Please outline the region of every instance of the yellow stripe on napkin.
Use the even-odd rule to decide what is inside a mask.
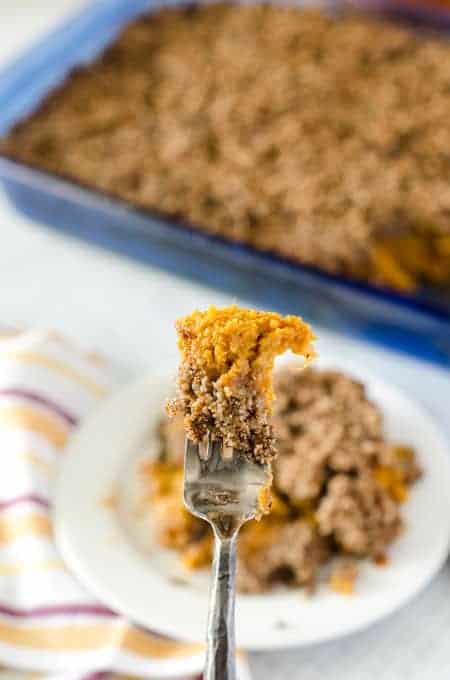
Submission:
[[[33,467],[50,476],[52,476],[54,473],[53,467],[38,454],[32,451],[25,451],[19,454],[19,456],[25,463]]]
[[[165,658],[191,656],[202,651],[202,645],[192,645],[158,637],[146,632],[118,621],[107,622],[95,624],[76,624],[53,626],[28,626],[9,624],[3,621],[0,625],[0,642],[22,648],[26,647],[46,651],[90,651],[107,647],[116,647],[140,656],[159,658]]]
[[[0,546],[4,546],[8,543],[23,537],[31,536],[52,537],[52,530],[50,520],[46,515],[40,512],[34,512],[25,514],[8,514],[4,517],[0,517]]]
[[[15,351],[7,351],[1,355],[7,358],[12,359],[24,364],[32,364],[45,367],[64,376],[66,378],[73,380],[81,385],[88,391],[96,397],[103,397],[107,392],[106,388],[99,384],[87,375],[80,372],[65,362],[50,356],[33,351],[25,350],[17,350]]]
[[[48,439],[56,448],[62,449],[66,442],[68,433],[66,426],[60,423],[57,417],[42,412],[31,406],[5,404],[4,406],[0,406],[0,426],[7,425],[5,426],[21,428],[32,431]]]
[[[35,572],[45,571],[66,570],[65,564],[59,559],[50,559],[48,560],[29,560],[12,563],[8,563],[0,564],[0,576],[13,576],[22,574],[28,572],[37,573]]]

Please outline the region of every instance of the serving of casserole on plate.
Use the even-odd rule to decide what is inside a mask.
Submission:
[[[288,358],[279,362],[278,426],[281,453],[275,471],[273,514],[248,526],[242,535],[237,606],[237,641],[240,646],[253,649],[285,647],[331,639],[365,627],[403,605],[427,584],[445,560],[450,540],[450,504],[446,490],[450,484],[450,465],[446,442],[425,411],[394,388],[367,373],[363,367],[321,358],[309,373],[291,373]],[[176,487],[181,482],[176,428],[160,430],[165,400],[173,388],[173,379],[149,378],[129,386],[110,399],[76,434],[63,461],[55,498],[56,536],[64,557],[76,574],[101,600],[143,625],[178,638],[197,641],[203,639],[208,593],[208,571],[191,568],[208,562],[208,537],[202,525],[185,518]],[[174,452],[172,459],[160,459],[165,446]],[[299,461],[305,468],[305,476],[298,472]],[[355,458],[355,447],[366,452]],[[423,476],[411,487],[421,468]],[[164,608],[154,606],[154,601],[164,602]]]

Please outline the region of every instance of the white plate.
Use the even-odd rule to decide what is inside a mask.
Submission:
[[[136,460],[162,411],[162,404],[170,389],[170,381],[155,380],[149,377],[127,387],[104,403],[73,437],[63,460],[55,496],[55,525],[57,541],[67,563],[87,588],[101,600],[138,623],[164,634],[196,642],[203,640],[207,609],[207,576],[195,576],[188,585],[177,583],[167,575],[176,573],[176,557],[154,546],[151,552],[142,547],[140,521],[130,510],[129,497],[134,495],[133,483]],[[345,598],[324,588],[310,599],[298,591],[281,591],[263,595],[237,596],[237,640],[240,647],[255,650],[308,644],[332,639],[364,628],[405,604],[427,584],[444,562],[450,544],[450,458],[445,439],[425,411],[396,389],[369,375],[361,368],[321,359],[318,365],[342,368],[366,383],[371,398],[382,407],[385,417],[385,430],[390,439],[409,444],[416,448],[425,476],[413,489],[410,500],[402,507],[409,528],[391,549],[389,565],[383,568],[364,564],[355,596]],[[117,488],[121,495],[120,512],[113,511],[100,501]]]

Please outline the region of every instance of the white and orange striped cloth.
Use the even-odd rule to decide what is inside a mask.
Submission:
[[[161,637],[132,624],[91,597],[65,567],[53,542],[51,516],[51,490],[59,457],[64,455],[64,446],[73,428],[111,388],[107,367],[97,356],[81,352],[79,348],[55,333],[38,331],[9,333],[0,331],[0,680],[47,678],[53,680],[82,680],[114,677],[184,678],[201,676],[203,649]],[[246,668],[240,668],[240,679],[248,678]]]

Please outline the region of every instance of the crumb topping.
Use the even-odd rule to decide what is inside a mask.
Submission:
[[[301,318],[292,315],[284,317],[277,313],[243,309],[234,305],[221,309],[211,307],[205,311],[196,311],[176,322],[181,356],[178,379],[178,396],[169,403],[168,409],[170,414],[183,413],[187,436],[197,443],[210,433],[215,438],[221,438],[225,445],[260,462],[268,462],[276,455],[273,431],[270,421],[274,396],[272,374],[275,357],[289,349],[305,358],[306,364],[314,356],[312,330]]]

